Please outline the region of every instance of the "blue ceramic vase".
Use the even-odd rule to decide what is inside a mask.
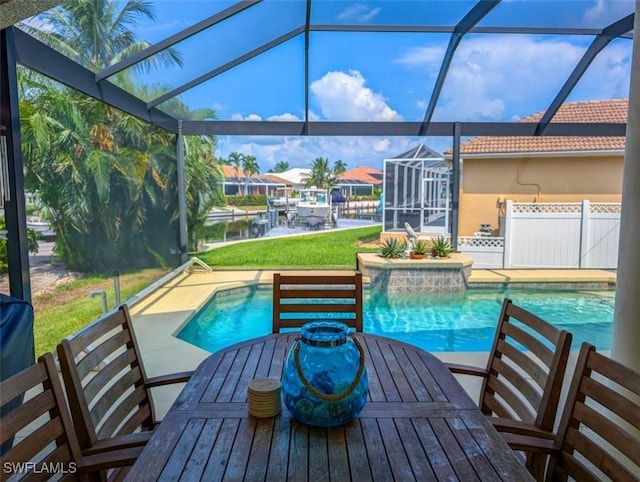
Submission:
[[[329,321],[316,321],[305,324],[302,328],[300,335],[290,351],[283,371],[282,394],[286,406],[296,420],[309,425],[324,427],[338,426],[348,423],[359,414],[365,405],[368,392],[368,380],[362,348],[354,337],[350,336],[349,326],[341,322]]]

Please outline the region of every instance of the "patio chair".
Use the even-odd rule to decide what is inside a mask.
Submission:
[[[570,479],[584,481],[619,480],[640,481],[640,373],[595,351],[592,345],[583,342],[581,348],[556,437],[552,441],[545,437],[517,434],[505,434],[508,443],[514,449],[551,455],[544,480],[550,481]]]
[[[362,273],[356,272],[344,274],[287,274],[275,273],[273,279],[273,333],[279,333],[281,328],[294,328],[316,319],[329,319],[343,322],[357,331],[363,331]]]
[[[123,305],[104,315],[75,334],[63,340],[57,348],[61,369],[77,435],[83,454],[91,454],[119,448],[145,445],[150,438],[156,421],[150,388],[186,382],[193,372],[187,372],[150,378],[146,375],[127,306]]]
[[[455,364],[446,364],[452,373],[483,377],[479,407],[488,416],[498,431],[519,433],[534,432],[552,433],[554,425],[572,338],[571,333],[557,328],[530,312],[516,305],[506,297],[503,302],[494,340],[485,369]],[[527,456],[527,467],[536,478],[544,471],[547,457],[534,455]]]
[[[8,403],[19,397],[24,397],[24,402],[2,413],[0,420],[2,442],[13,438],[14,442],[2,455],[2,469],[0,473],[0,480],[42,480],[59,477],[74,480],[102,480],[110,478],[107,473],[108,469],[132,465],[141,452],[141,448],[132,448],[88,456],[82,455],[71,421],[52,353],[46,353],[36,363],[18,372],[0,383],[0,406],[6,407]]]

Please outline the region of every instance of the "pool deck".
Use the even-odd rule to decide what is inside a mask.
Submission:
[[[183,272],[131,306],[131,311],[134,327],[148,376],[152,376],[195,369],[210,353],[179,339],[174,336],[198,309],[206,303],[215,292],[246,288],[260,284],[268,286],[272,281],[273,273],[279,270],[227,271],[205,271],[196,268],[188,272]],[[585,288],[592,290],[594,284],[604,284],[614,289],[616,277],[615,272],[604,270],[573,270],[548,269],[544,270],[474,270],[469,280],[469,288],[494,286],[501,288],[531,284],[568,283],[584,284]],[[181,386],[154,388],[154,402],[158,416],[162,417],[180,391]],[[445,362],[463,363],[484,367],[488,353],[465,353],[434,353]],[[478,394],[481,381],[465,376],[461,381],[469,393]]]

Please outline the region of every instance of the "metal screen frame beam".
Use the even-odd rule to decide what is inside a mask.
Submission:
[[[595,38],[551,103],[538,123],[535,135],[541,135],[548,127],[550,122],[575,86],[582,77],[596,56],[613,40],[623,34],[633,30],[635,14],[631,14],[605,28],[600,35]]]
[[[256,135],[275,136],[382,136],[451,136],[455,125],[459,123],[461,136],[535,136],[537,123],[511,122],[431,122],[422,135],[422,122],[370,122],[276,121],[236,121],[208,120],[206,121],[182,121],[184,135],[243,135],[252,136]],[[597,137],[610,136],[625,137],[626,123],[552,123],[545,132],[545,136],[593,136]]]
[[[96,81],[101,81],[146,59],[202,31],[233,16],[254,5],[264,0],[242,0],[242,1],[185,29],[130,56],[125,59],[102,70],[96,74]]]
[[[239,57],[188,82],[148,102],[146,106],[150,109],[162,103],[223,73],[259,55],[264,52],[281,44],[303,33],[304,31],[304,26],[300,26],[285,34]]]
[[[429,103],[427,107],[420,131],[420,135],[424,135],[431,120],[443,86],[454,55],[457,48],[464,35],[493,9],[497,6],[500,0],[490,0],[492,1],[481,0],[472,8],[458,24],[449,40],[448,46],[443,58],[439,72],[434,85]]]
[[[16,61],[21,64],[42,74],[105,103],[172,132],[177,134],[177,120],[158,109],[148,109],[145,102],[108,81],[96,82],[94,73],[39,41],[18,29],[10,27],[15,35],[16,53]]]

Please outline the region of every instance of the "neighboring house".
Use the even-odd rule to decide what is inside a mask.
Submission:
[[[298,191],[305,187],[305,180],[307,176],[311,173],[311,169],[305,168],[293,168],[286,171],[273,174],[269,174],[269,176],[276,176],[276,177],[286,181],[293,191]]]
[[[338,176],[340,180],[339,186],[344,190],[346,195],[368,195],[373,194],[373,189],[382,190],[383,180],[383,172],[377,169],[366,166],[359,166],[355,168],[348,170]]]
[[[236,170],[235,166],[223,165],[221,167],[225,177],[224,184],[224,195],[248,195],[253,196],[257,195],[278,196],[278,190],[284,190],[287,186],[286,182],[281,179],[275,179],[270,175],[254,175],[247,177],[242,168],[240,167]]]
[[[460,145],[462,177],[461,182],[458,226],[460,235],[470,235],[479,230],[481,224],[490,224],[494,235],[499,235],[503,229],[502,222],[506,201],[552,203],[589,201],[596,202],[621,202],[621,196],[625,141],[625,137],[509,137],[488,136],[474,138]],[[564,103],[551,122],[608,122],[625,123],[627,118],[628,99]],[[536,122],[543,116],[542,112],[526,117],[522,122]],[[451,150],[445,153],[446,159],[451,159]]]
[[[348,171],[338,176],[339,182],[336,186],[345,196],[369,195],[373,194],[373,189],[374,185],[370,183],[371,178],[364,179],[351,175],[346,174],[352,171]],[[305,187],[306,180],[312,170],[308,168],[293,168],[283,172],[277,173],[269,176],[274,176],[289,183],[293,191],[299,191]],[[376,171],[382,176],[382,172]],[[371,168],[362,168],[368,170]]]
[[[366,166],[358,166],[358,167],[348,170],[338,176],[342,179],[355,179],[363,181],[376,187],[377,188],[382,189],[383,172],[377,169]]]

